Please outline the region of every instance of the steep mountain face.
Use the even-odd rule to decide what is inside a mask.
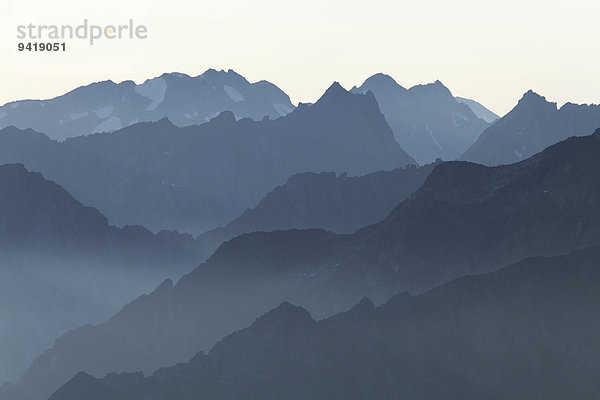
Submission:
[[[250,83],[242,76],[231,70],[226,72],[210,69],[201,75],[194,77],[178,73],[164,74],[138,85],[131,81],[125,81],[118,84],[111,81],[104,81],[81,87],[56,98],[45,100],[28,100],[12,102],[0,107],[0,128],[15,126],[22,129],[30,128],[45,133],[52,139],[59,140],[100,132],[114,131],[138,122],[159,120],[166,117],[178,126],[184,126],[205,123],[224,111],[232,111],[237,118],[250,118],[259,120],[266,116],[276,118],[286,115],[294,109],[289,97],[276,86],[266,81]]]
[[[377,74],[367,79],[359,88],[354,87],[352,91],[356,93],[363,93],[370,91],[374,94],[383,114],[393,131],[398,143],[421,164],[432,162],[438,158],[445,160],[454,160],[459,158],[476,140],[481,133],[489,126],[487,122],[477,117],[469,106],[458,102],[447,88],[439,81],[431,84],[415,86],[407,90],[398,84],[389,76],[382,74]]]
[[[43,178],[41,174],[29,172],[21,164],[0,166],[0,305],[0,382],[16,381],[33,359],[52,344],[53,339],[69,330],[86,323],[95,323],[104,320],[137,295],[150,290],[167,277],[177,277],[189,271],[202,256],[192,236],[166,232],[155,235],[141,227],[116,228],[108,225],[106,218],[93,208],[83,206],[60,186]]]
[[[329,171],[359,175],[416,164],[397,144],[372,95],[357,95],[346,92],[339,84],[333,84],[316,104],[303,106],[282,118],[257,122],[249,119],[236,120],[231,112],[225,112],[204,125],[178,128],[165,119],[155,123],[140,123],[109,134],[99,134],[56,142],[32,130],[20,131],[12,127],[0,131],[0,162],[20,162],[30,169],[42,172],[48,178],[59,182],[78,199],[99,209],[114,225],[140,224],[152,230],[173,229],[183,232],[199,233],[218,226],[226,225],[248,208],[254,206],[271,190],[295,173]]]
[[[447,398],[464,399],[499,398],[524,399],[596,399],[600,394],[598,383],[600,340],[600,247],[593,247],[570,255],[551,258],[532,258],[490,274],[462,278],[418,296],[399,294],[378,309],[366,298],[349,311],[316,323],[305,309],[284,303],[256,320],[250,327],[230,335],[215,345],[208,354],[198,353],[190,362],[159,370],[145,379],[141,373],[111,374],[100,380],[81,372],[53,394],[50,400],[261,399],[389,399],[408,398],[431,399]]]
[[[462,155],[461,159],[491,166],[502,164],[509,164],[523,160],[551,145],[572,136],[582,136],[589,135],[600,126],[600,105],[580,105],[568,103],[558,109],[556,103],[549,102],[543,97],[529,90],[524,95],[515,108],[489,128],[483,132],[477,141]]]
[[[383,220],[395,206],[404,200],[421,186],[436,164],[430,164],[420,167],[411,166],[390,171],[382,171],[356,177],[350,177],[345,174],[337,175],[333,172],[313,173],[303,173],[292,176],[265,196],[255,208],[249,209],[225,227],[214,229],[199,236],[197,240],[204,250],[204,254],[210,255],[225,241],[245,233],[262,231],[267,232],[278,230],[318,228],[338,233],[352,233],[360,228]]]
[[[496,114],[485,107],[481,104],[471,99],[464,98],[460,97],[454,97],[460,103],[466,104],[473,112],[477,117],[485,121],[485,122],[492,123],[501,118]]]
[[[35,388],[46,396],[81,370],[100,377],[111,371],[152,371],[188,358],[198,350],[207,350],[223,336],[251,323],[254,317],[285,300],[301,305],[318,319],[346,310],[366,295],[379,304],[400,291],[422,292],[461,276],[491,271],[530,256],[553,256],[600,244],[600,131],[594,135],[566,140],[521,163],[494,168],[463,162],[449,162],[436,166],[420,189],[397,207],[385,220],[348,235],[338,235],[319,230],[281,231],[243,235],[223,244],[208,261],[183,278],[174,286],[167,282],[152,294],[137,299],[104,324],[77,330],[57,341],[55,347],[38,358],[21,380],[17,388]]]

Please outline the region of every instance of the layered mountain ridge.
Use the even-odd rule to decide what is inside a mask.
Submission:
[[[531,258],[489,274],[462,278],[417,296],[399,294],[377,309],[367,297],[349,311],[318,322],[304,309],[285,302],[257,319],[251,326],[228,336],[215,345],[208,354],[199,353],[188,362],[161,369],[146,378],[140,373],[109,374],[101,380],[80,372],[51,396],[50,400],[119,400],[189,399],[322,398],[334,399],[407,398],[437,399],[444,397],[468,399],[495,398],[529,399],[534,398],[559,399],[568,398],[593,399],[600,395],[596,373],[599,368],[600,316],[597,311],[600,301],[600,247],[594,247],[564,256],[549,258]]]
[[[420,293],[462,276],[488,272],[530,256],[556,256],[600,244],[600,130],[589,136],[568,139],[521,163],[492,168],[465,162],[448,162],[437,165],[419,190],[395,208],[386,219],[347,236],[318,230],[261,232],[242,235],[223,244],[210,259],[174,285],[166,284],[154,293],[134,301],[104,324],[75,331],[57,341],[56,346],[37,359],[15,388],[35,388],[41,392],[25,399],[42,399],[80,370],[100,377],[109,372],[136,371],[151,373],[158,368],[188,359],[199,350],[207,350],[223,336],[251,323],[254,317],[286,300],[304,307],[317,319],[345,311],[366,295],[379,305],[400,291]]]
[[[197,234],[216,227],[226,225],[248,208],[255,206],[267,193],[295,173],[330,171],[352,175],[362,175],[381,170],[390,170],[416,163],[396,142],[372,94],[357,95],[346,92],[339,84],[333,84],[315,105],[304,105],[284,117],[274,120],[255,121],[248,119],[236,120],[232,112],[224,112],[205,124],[181,128],[175,126],[166,119],[155,122],[139,123],[115,132],[79,137],[57,142],[31,130],[24,131],[9,127],[0,131],[0,163],[23,163],[28,169],[38,171],[61,184],[79,200],[98,209],[115,225],[142,225],[154,231],[166,229]]]
[[[363,227],[383,220],[396,205],[407,198],[421,186],[436,164],[430,164],[420,167],[410,166],[389,171],[376,172],[362,176],[350,177],[345,174],[336,175],[334,172],[308,173],[293,175],[266,195],[256,207],[247,210],[240,216],[224,227],[217,228],[198,236],[197,240],[208,257],[224,242],[242,234],[253,232],[268,232],[277,230],[318,228],[337,233],[351,233]]]
[[[54,338],[85,323],[97,323],[105,319],[141,293],[152,290],[159,282],[169,277],[176,279],[193,268],[202,258],[202,251],[192,236],[165,231],[155,235],[140,226],[118,228],[109,225],[105,217],[93,208],[82,205],[60,186],[44,178],[41,174],[30,172],[22,164],[0,165],[0,295],[2,327],[0,331],[0,379],[5,380],[16,380],[37,355],[52,344]]]

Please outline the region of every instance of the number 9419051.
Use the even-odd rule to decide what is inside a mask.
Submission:
[[[18,43],[18,51],[37,51],[41,52],[46,51],[52,51],[56,52],[61,51],[66,51],[66,42],[61,43],[55,42],[56,43],[48,42],[49,43],[41,42],[29,42],[27,43]]]

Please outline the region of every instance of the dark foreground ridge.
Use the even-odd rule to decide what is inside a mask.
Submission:
[[[285,303],[256,320],[250,327],[226,337],[206,355],[199,353],[189,362],[158,370],[146,379],[140,374],[110,374],[101,380],[81,372],[53,394],[50,400],[89,400],[290,399],[357,399],[410,398],[429,399],[450,398],[471,399],[492,398],[597,399],[600,393],[597,382],[600,345],[600,247],[594,247],[565,256],[546,258],[532,258],[490,274],[462,278],[418,296],[399,294],[377,309],[366,299],[349,311],[316,323],[304,309]]]

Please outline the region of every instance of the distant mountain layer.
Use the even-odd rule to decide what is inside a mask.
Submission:
[[[104,320],[137,295],[150,290],[167,277],[178,277],[192,269],[202,257],[199,247],[191,236],[165,232],[155,235],[141,227],[116,228],[108,225],[106,218],[93,208],[83,206],[60,186],[43,178],[41,174],[29,172],[21,164],[0,166],[0,305],[0,382],[17,379],[36,356],[52,345],[54,338],[85,323],[97,323]]]
[[[114,131],[138,122],[155,121],[168,117],[176,126],[186,126],[206,122],[224,111],[232,111],[237,118],[250,118],[259,120],[266,116],[275,118],[286,115],[294,109],[289,97],[276,86],[266,81],[250,83],[242,76],[231,70],[226,72],[210,69],[201,75],[194,77],[178,73],[164,74],[138,85],[131,81],[127,81],[117,84],[111,81],[104,81],[78,88],[61,96],[47,100],[26,100],[12,102],[0,107],[0,127],[15,126],[22,129],[30,128],[47,134],[50,138],[58,140],[99,132]]]
[[[358,93],[372,92],[375,96],[383,114],[393,131],[394,135],[400,146],[416,159],[421,164],[432,162],[438,158],[445,160],[454,160],[459,158],[477,139],[484,130],[489,127],[489,123],[477,117],[470,107],[457,101],[446,87],[439,80],[432,84],[414,86],[408,90],[399,85],[389,76],[382,74],[377,74],[367,79],[360,87],[354,87],[352,91]]]
[[[302,106],[285,117],[274,120],[253,121],[249,119],[236,120],[231,112],[224,112],[204,125],[178,128],[165,119],[155,123],[140,123],[109,134],[98,134],[70,139],[59,143],[31,130],[21,131],[14,128],[6,128],[0,132],[0,162],[20,162],[60,183],[79,200],[97,208],[115,225],[140,224],[154,231],[173,229],[183,232],[197,233],[229,223],[246,209],[254,206],[271,190],[295,173],[330,171],[352,175],[362,175],[381,170],[390,170],[416,163],[396,142],[372,95],[357,95],[346,92],[339,84],[333,84],[316,104]]]
[[[461,276],[488,272],[531,256],[555,256],[600,244],[600,130],[592,136],[568,139],[521,163],[492,168],[464,162],[448,162],[436,166],[420,189],[394,209],[386,219],[349,235],[338,235],[320,230],[297,230],[246,234],[224,243],[209,260],[181,279],[176,285],[166,281],[152,295],[140,297],[104,324],[77,330],[59,339],[54,347],[36,360],[14,389],[20,393],[36,389],[38,394],[15,398],[41,400],[81,370],[99,377],[111,371],[143,371],[150,373],[160,367],[187,359],[200,350],[207,350],[222,337],[251,323],[254,317],[285,300],[301,305],[318,319],[346,310],[366,295],[379,304],[400,291],[422,292]]]
[[[600,127],[600,105],[580,105],[568,103],[558,109],[556,103],[549,102],[543,97],[529,90],[522,98],[514,109],[481,134],[480,138],[462,155],[461,159],[491,166],[502,164],[509,164],[525,159],[551,145],[572,136],[584,136],[590,134]]]
[[[158,370],[146,379],[141,373],[111,374],[100,380],[81,372],[53,394],[49,400],[90,400],[289,399],[470,399],[597,399],[600,395],[598,381],[600,342],[600,247],[595,247],[566,256],[550,258],[532,258],[490,274],[460,279],[418,296],[399,294],[378,309],[366,298],[349,311],[319,322],[314,321],[305,309],[285,303],[259,318],[248,328],[232,334],[221,341],[207,354],[199,353],[189,362]]]
[[[265,196],[255,208],[249,209],[225,227],[215,229],[198,236],[198,242],[208,256],[222,243],[241,234],[260,231],[267,232],[278,230],[319,228],[338,233],[352,233],[360,228],[383,220],[397,204],[404,200],[419,188],[436,164],[429,164],[422,167],[410,166],[404,169],[400,168],[390,171],[381,171],[357,177],[350,177],[345,174],[337,175],[333,172],[313,173],[303,173],[292,176]]]
[[[493,123],[500,118],[499,116],[488,109],[481,104],[471,99],[464,98],[460,97],[454,97],[458,102],[465,104],[470,107],[474,114],[479,118],[489,123]]]

